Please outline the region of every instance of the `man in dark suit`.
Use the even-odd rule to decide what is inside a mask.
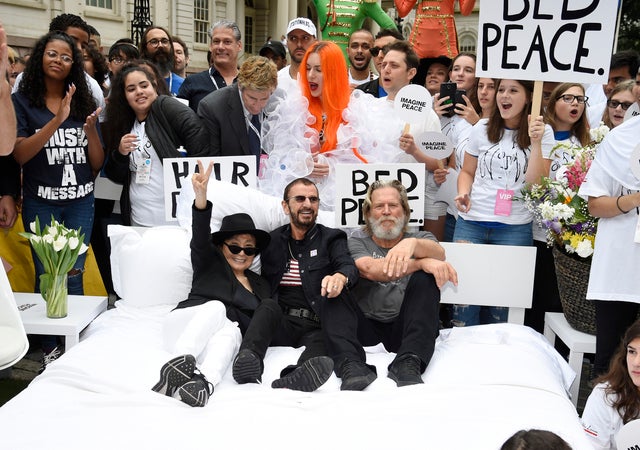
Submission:
[[[213,156],[255,155],[258,168],[263,153],[261,149],[260,136],[262,123],[265,118],[265,110],[277,86],[277,72],[275,64],[265,57],[255,56],[247,59],[241,66],[236,84],[215,91],[203,98],[198,107],[198,114],[203,120],[211,138],[211,151]]]

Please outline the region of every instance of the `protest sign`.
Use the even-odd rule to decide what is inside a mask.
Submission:
[[[483,0],[480,11],[476,76],[526,80],[607,84],[617,13],[617,2],[598,0],[573,0],[553,1],[531,0]]]
[[[415,141],[418,147],[429,157],[439,160],[445,159],[449,157],[453,151],[454,147],[450,139],[445,134],[438,132],[428,131],[416,136]]]
[[[199,158],[195,157],[181,158],[164,158],[163,163],[164,193],[165,203],[165,218],[169,221],[176,220],[177,199],[184,183],[191,183],[191,175],[197,171],[197,161],[201,160],[205,169],[212,160],[214,164],[211,177],[220,181],[225,181],[242,186],[256,188],[257,184],[256,163],[256,156],[249,155],[245,156],[207,157]]]
[[[407,191],[411,213],[409,225],[421,226],[424,221],[424,201],[425,173],[424,164],[414,163],[404,164],[340,164],[336,165],[336,190],[335,213],[335,226],[339,228],[360,226],[364,224],[362,213],[363,202],[370,184],[379,179],[397,179],[404,185]]]

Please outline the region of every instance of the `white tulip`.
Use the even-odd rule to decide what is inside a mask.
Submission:
[[[83,254],[88,250],[88,246],[83,243],[81,245],[81,250],[80,248],[79,254]]]
[[[78,238],[74,236],[73,236],[68,239],[69,244],[69,248],[74,251],[79,244],[79,242],[80,242]]]
[[[36,233],[36,222],[34,221],[30,223],[29,227],[32,233]]]
[[[58,236],[53,243],[53,248],[56,252],[60,252],[66,245],[68,241],[66,237],[62,236]]]
[[[53,236],[47,234],[42,236],[42,239],[45,243],[50,245],[53,244],[54,240]]]

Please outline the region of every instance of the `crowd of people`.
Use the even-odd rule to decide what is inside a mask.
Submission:
[[[544,83],[542,112],[532,117],[533,81],[476,77],[476,55],[464,52],[421,59],[396,29],[352,31],[345,53],[335,43],[319,39],[314,22],[301,16],[290,21],[283,42],[268,40],[256,55],[240,60],[243,39],[236,23],[222,19],[211,27],[210,68],[189,75],[189,46],[160,26],[149,26],[137,47],[129,38],[116,41],[103,56],[99,32],[77,16],[65,13],[52,20],[48,33],[38,39],[26,61],[7,47],[5,30],[0,27],[0,227],[11,229],[20,216],[26,230],[34,220],[52,216],[70,228],[82,227],[87,245],[104,235],[100,220],[114,217],[113,202],[94,199],[95,177],[101,172],[122,187],[118,219],[122,224],[149,227],[165,224],[163,162],[166,157],[254,156],[259,190],[278,198],[290,223],[274,230],[257,230],[249,213],[226,216],[213,234],[209,222],[216,205],[206,198],[212,166],[199,163],[193,178],[192,238],[193,290],[167,318],[168,347],[176,356],[164,365],[155,390],[195,406],[204,406],[222,375],[220,361],[207,360],[207,347],[233,341],[238,345],[231,363],[234,380],[241,384],[261,382],[265,353],[270,345],[306,346],[298,361],[282,370],[272,387],[316,391],[335,371],[343,390],[363,390],[377,378],[375,367],[367,364],[363,347],[380,343],[397,354],[387,371],[398,386],[418,384],[431,359],[439,327],[506,322],[506,309],[455,305],[449,310],[440,307],[440,289],[446,282],[457,284],[457,276],[438,241],[538,247],[533,302],[524,323],[542,333],[545,311],[562,311],[547,235],[517,195],[524,187],[554,176],[575,156],[556,144],[583,147],[591,142],[590,130],[602,122],[612,130],[600,145],[580,192],[599,221],[587,298],[595,302],[597,331],[596,384],[584,411],[585,430],[598,448],[613,448],[615,433],[627,422],[640,418],[640,322],[640,283],[634,271],[640,263],[639,237],[636,230],[640,208],[640,169],[628,163],[636,145],[640,121],[626,112],[640,109],[640,55],[629,49],[612,55],[608,84]],[[336,165],[343,163],[423,163],[425,172],[424,225],[420,231],[409,227],[410,211],[406,188],[395,179],[370,184],[363,203],[364,229],[353,235],[317,223],[318,211],[334,209]],[[417,80],[431,94],[434,106],[409,125],[395,116],[392,103],[401,89]],[[414,138],[425,131],[444,133],[455,147],[451,156],[440,161],[425,155]],[[69,274],[69,293],[83,295],[83,255]],[[515,448],[522,441],[549,438],[537,429],[515,435],[503,448]],[[54,337],[41,341],[46,363],[60,354]],[[440,91],[444,83],[454,83],[456,100]],[[440,187],[453,182],[455,194],[444,198]],[[258,253],[262,264],[261,275],[250,270]],[[44,269],[34,254],[36,281]],[[189,333],[201,336],[197,343],[179,337]],[[204,330],[193,333],[195,315]]]

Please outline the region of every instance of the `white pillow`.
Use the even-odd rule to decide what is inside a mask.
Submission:
[[[193,273],[190,257],[190,234],[186,229],[170,226],[154,227],[143,229],[110,224],[107,231],[111,241],[111,262],[114,290],[127,305],[139,307],[169,304],[175,304],[187,298],[191,288]]]

